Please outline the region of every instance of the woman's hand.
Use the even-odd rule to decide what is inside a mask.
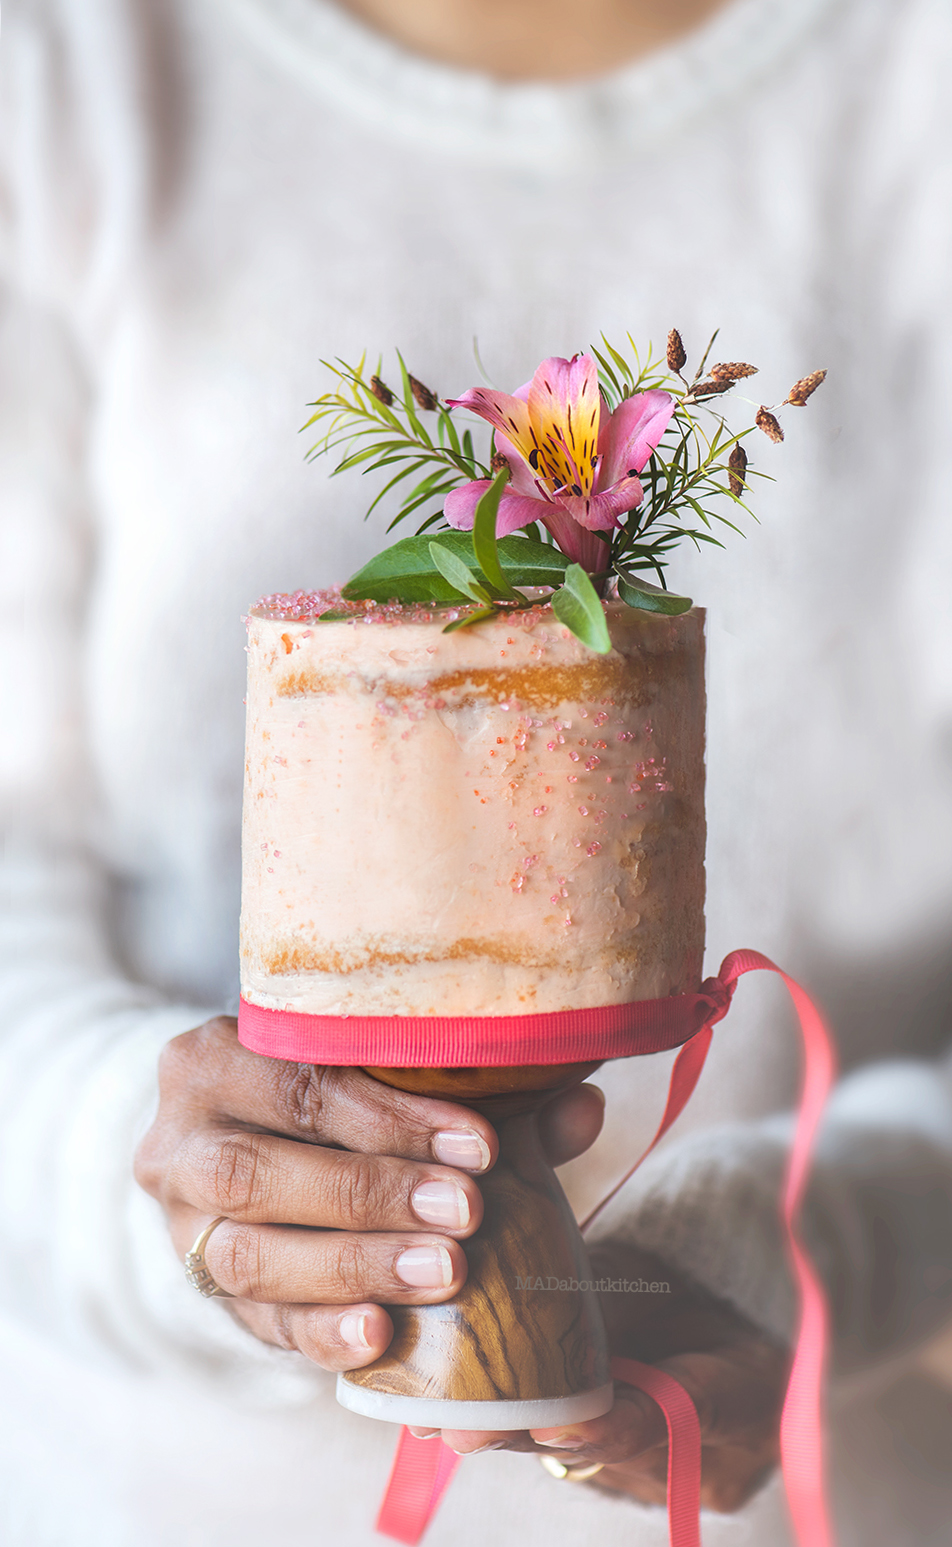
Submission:
[[[328,1370],[346,1370],[369,1364],[384,1352],[393,1334],[391,1319],[381,1304],[429,1304],[452,1298],[466,1280],[466,1259],[461,1243],[479,1227],[483,1203],[474,1177],[495,1163],[498,1142],[490,1123],[466,1107],[391,1090],[357,1069],[312,1067],[262,1058],[240,1046],[235,1019],[218,1017],[168,1043],[160,1064],[160,1110],[136,1157],[136,1180],[164,1207],[177,1253],[182,1259],[203,1228],[217,1215],[228,1216],[207,1241],[204,1260],[218,1285],[238,1298],[223,1302],[263,1341],[299,1351]],[[588,1147],[601,1127],[600,1092],[570,1091],[548,1107],[544,1128],[554,1160],[564,1160]]]
[[[601,1297],[612,1353],[634,1358],[669,1372],[685,1387],[698,1409],[702,1441],[702,1506],[721,1512],[735,1511],[757,1490],[777,1464],[779,1422],[790,1357],[732,1308],[677,1275],[660,1259],[627,1247],[600,1247],[591,1254],[595,1279],[668,1284],[668,1290],[655,1294],[608,1292]],[[602,1465],[590,1483],[653,1505],[665,1503],[668,1454],[666,1424],[660,1409],[648,1395],[616,1382],[616,1404],[605,1417],[584,1423],[518,1434],[443,1432],[444,1440],[462,1454],[489,1448],[505,1448],[551,1455],[571,1469]]]

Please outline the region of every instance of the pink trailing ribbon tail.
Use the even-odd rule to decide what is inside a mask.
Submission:
[[[617,1357],[611,1360],[611,1372],[614,1378],[647,1393],[662,1409],[668,1432],[667,1504],[670,1547],[701,1547],[700,1532],[701,1436],[697,1411],[685,1388],[670,1374],[655,1367],[630,1359]]]
[[[428,1525],[461,1458],[438,1438],[418,1439],[405,1426],[401,1432],[389,1479],[376,1522],[378,1532],[410,1547],[416,1547]]]

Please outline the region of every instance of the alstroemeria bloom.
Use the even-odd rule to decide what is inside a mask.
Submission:
[[[639,476],[662,437],[675,407],[669,393],[653,389],[623,400],[611,415],[600,392],[595,359],[583,353],[570,361],[556,357],[542,361],[531,381],[512,395],[473,387],[449,405],[469,409],[494,426],[496,451],[507,459],[511,476],[498,507],[497,536],[504,536],[538,520],[546,526],[562,550],[591,573],[606,568],[606,546],[594,533],[618,526],[620,516],[640,505],[644,494]],[[443,510],[448,523],[459,530],[472,528],[477,503],[491,483],[478,479],[449,493]]]

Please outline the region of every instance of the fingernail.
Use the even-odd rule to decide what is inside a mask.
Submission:
[[[507,1441],[503,1440],[496,1440],[470,1450],[457,1449],[454,1447],[447,1447],[454,1451],[458,1456],[475,1455],[490,1451],[504,1449],[507,1445]]]
[[[409,1431],[416,1439],[427,1440],[440,1438],[441,1430],[436,1430],[415,1428],[409,1425]]]
[[[454,1230],[464,1228],[468,1225],[470,1217],[469,1203],[464,1191],[453,1182],[433,1180],[420,1185],[413,1192],[410,1200],[414,1211],[421,1221]]]
[[[548,1448],[575,1451],[585,1448],[586,1441],[571,1437],[564,1438],[548,1439],[539,1442]]]
[[[414,1246],[403,1251],[394,1264],[396,1274],[407,1286],[417,1288],[448,1288],[453,1280],[453,1266],[450,1254],[445,1248],[438,1246]]]
[[[366,1335],[367,1321],[366,1313],[357,1314],[347,1313],[341,1317],[339,1324],[339,1333],[341,1338],[348,1346],[361,1351],[370,1349],[371,1345]]]
[[[433,1150],[435,1157],[440,1163],[453,1166],[460,1169],[478,1172],[485,1170],[490,1162],[490,1151],[488,1146],[480,1136],[471,1130],[437,1132],[433,1140]]]

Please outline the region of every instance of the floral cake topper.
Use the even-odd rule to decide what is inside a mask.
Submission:
[[[479,386],[444,401],[410,373],[398,352],[401,391],[392,390],[377,371],[366,378],[364,358],[356,368],[337,360],[335,389],[318,398],[305,428],[320,425],[323,433],[308,455],[343,452],[333,472],[393,470],[366,513],[411,478],[388,530],[416,512],[424,515],[416,533],[379,553],[341,588],[343,600],[432,604],[457,609],[445,631],[475,624],[498,613],[538,604],[542,587],[558,619],[589,648],[605,654],[611,647],[601,598],[612,594],[631,607],[672,615],[689,609],[692,600],[668,591],[664,573],[670,551],[685,539],[722,546],[712,523],[738,530],[723,508],[744,510],[752,470],[743,441],[757,428],[776,444],[784,437],[774,408],[758,406],[751,426],[732,434],[716,402],[758,369],[744,361],[707,364],[717,333],[711,340],[690,380],[682,336],[675,329],[668,334],[665,361],[642,360],[629,334],[629,357],[602,339],[602,348],[541,362],[531,380],[511,393]],[[803,407],[826,375],[821,369],[795,382],[781,406]],[[476,455],[473,437],[486,424],[491,429],[484,461]],[[331,610],[324,619],[351,615]]]

